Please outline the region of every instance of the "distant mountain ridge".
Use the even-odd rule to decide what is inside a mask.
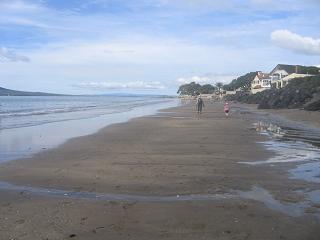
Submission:
[[[0,87],[0,96],[60,96],[60,94],[55,94],[39,92],[32,92],[20,91],[12,90]]]

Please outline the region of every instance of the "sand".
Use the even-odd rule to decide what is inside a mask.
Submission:
[[[268,114],[270,114],[282,117],[286,119],[298,122],[307,125],[311,127],[320,128],[320,111],[306,111],[302,109],[267,109],[257,110],[257,105],[255,104],[238,104],[241,106],[248,108],[253,111],[256,112],[260,112]]]
[[[92,135],[73,139],[55,149],[44,151],[30,158],[13,161],[0,165],[0,180],[20,185],[89,192],[102,194],[107,193],[146,196],[181,196],[193,194],[206,195],[226,195],[235,191],[250,191],[255,185],[267,190],[280,202],[295,203],[304,199],[296,190],[318,187],[303,181],[290,179],[284,166],[277,168],[269,166],[252,166],[238,163],[244,161],[264,160],[274,155],[272,151],[266,149],[260,142],[265,141],[267,137],[256,133],[252,125],[256,120],[255,112],[235,106],[229,118],[224,117],[221,103],[207,103],[204,112],[199,118],[194,112],[193,105],[186,105],[164,111],[156,116],[138,118],[125,123],[117,124],[107,127]],[[25,191],[16,192],[1,190],[0,195],[0,239],[320,239],[319,221],[311,214],[293,217],[280,211],[270,209],[262,202],[236,197],[202,201],[172,201],[168,202],[85,200],[59,196],[53,197],[29,193]],[[307,211],[311,213],[318,209],[314,208]]]

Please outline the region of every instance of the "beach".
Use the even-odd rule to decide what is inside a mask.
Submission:
[[[277,155],[276,151],[262,143],[269,141],[270,136],[258,132],[254,124],[261,121],[273,120],[279,115],[285,125],[287,120],[305,124],[307,128],[318,128],[320,116],[318,111],[309,118],[306,112],[297,110],[261,111],[245,105],[232,104],[230,117],[224,117],[222,102],[205,102],[204,114],[196,115],[193,103],[163,110],[155,115],[136,118],[124,123],[113,124],[91,135],[74,138],[56,148],[46,150],[27,158],[10,161],[0,164],[0,182],[14,184],[0,189],[0,239],[198,239],[320,239],[319,201],[307,199],[307,192],[314,193],[320,189],[318,183],[290,177],[289,170],[295,167],[295,162],[272,164],[245,164],[269,160]]]

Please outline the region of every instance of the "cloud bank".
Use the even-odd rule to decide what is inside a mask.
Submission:
[[[153,82],[137,81],[133,81],[131,82],[83,82],[75,85],[75,87],[78,87],[90,90],[126,90],[124,89],[133,90],[160,90],[165,88],[165,86],[159,82]]]
[[[208,74],[201,76],[183,77],[177,79],[176,82],[180,84],[187,84],[193,82],[200,84],[214,84],[218,82],[222,82],[225,83],[229,82],[233,79],[237,77],[236,76],[230,75],[209,74]]]
[[[320,39],[316,39],[309,37],[304,37],[295,33],[293,33],[288,30],[278,30],[271,33],[271,39],[274,44],[282,48],[288,49],[295,52],[308,55],[320,55]]]
[[[16,54],[15,52],[11,51],[4,47],[0,47],[0,61],[18,62],[28,62],[31,60],[28,57]]]

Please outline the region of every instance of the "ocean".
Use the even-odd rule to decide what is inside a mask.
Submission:
[[[160,109],[177,106],[179,103],[178,99],[155,96],[54,96],[20,97],[6,96],[0,98],[0,162],[20,158],[31,157],[34,153],[55,147],[72,138],[91,134],[108,125],[127,121],[132,118],[154,114]]]

